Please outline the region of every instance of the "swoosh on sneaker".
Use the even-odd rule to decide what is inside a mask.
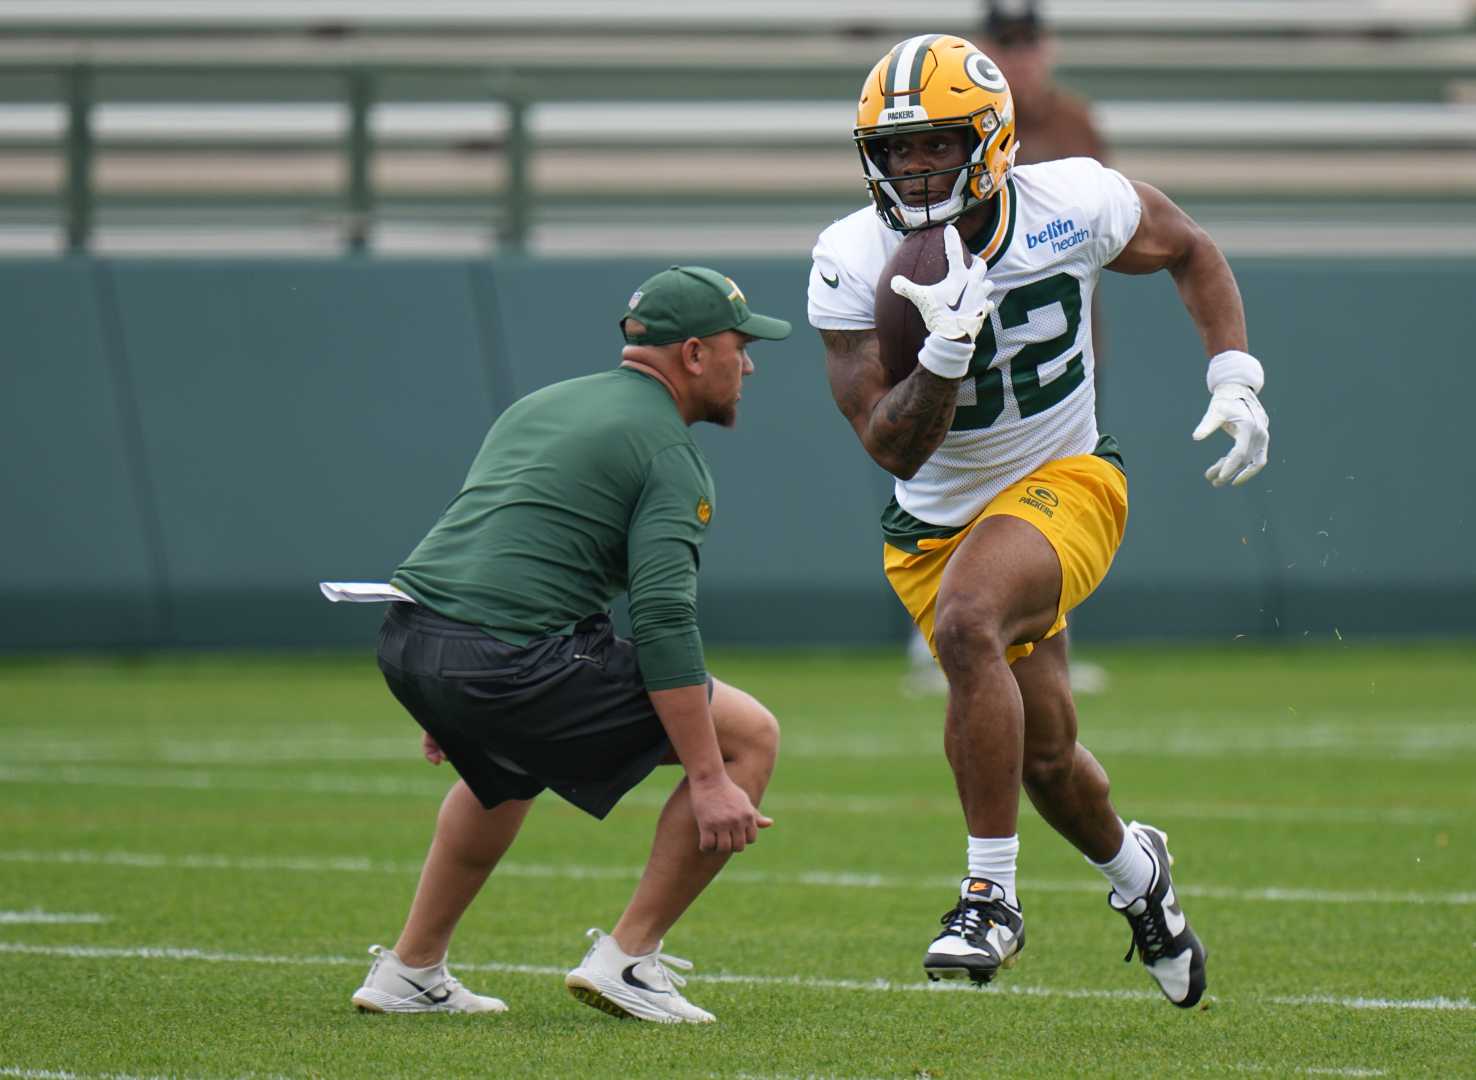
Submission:
[[[647,992],[663,994],[671,992],[666,990],[660,990],[650,985],[635,975],[634,971],[637,964],[633,963],[624,968],[622,972],[622,979],[628,985]]]
[[[451,997],[451,991],[447,990],[438,997],[426,988],[405,976],[401,975],[402,980],[406,982],[414,988],[431,1003],[437,1005],[446,1003]]]
[[[1177,938],[1183,931],[1187,922],[1177,902],[1171,885],[1165,894],[1163,904],[1167,925],[1171,935]]]

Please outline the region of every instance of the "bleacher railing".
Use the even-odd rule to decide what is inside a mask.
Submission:
[[[0,120],[0,155],[31,154],[32,179],[0,179],[0,208],[12,222],[26,215],[60,221],[66,250],[85,251],[95,238],[101,210],[196,212],[219,220],[245,208],[331,221],[348,250],[365,250],[376,222],[395,208],[489,226],[499,250],[525,251],[541,213],[656,213],[671,208],[799,207],[813,224],[817,209],[860,204],[862,194],[847,134],[858,75],[886,43],[824,36],[787,38],[756,47],[752,40],[633,38],[560,42],[514,36],[468,40],[259,41],[244,49],[242,40],[0,41],[0,110],[32,109],[25,124]],[[1476,39],[1458,36],[1420,42],[1161,40],[1155,49],[1130,48],[1122,39],[1062,42],[1065,79],[1094,88],[1100,122],[1133,175],[1181,193],[1318,200],[1325,185],[1334,198],[1476,201]],[[254,176],[269,181],[191,185],[191,153],[257,154]],[[387,157],[443,148],[442,172],[419,186],[375,179]],[[111,182],[122,154],[154,166],[131,164],[128,183]],[[233,122],[211,129],[210,108],[236,110]],[[309,155],[316,155],[310,181],[290,180]],[[154,190],[147,181],[171,169],[183,175]],[[1248,168],[1246,155],[1260,155],[1271,167]]]

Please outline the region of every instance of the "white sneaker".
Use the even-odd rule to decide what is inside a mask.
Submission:
[[[403,964],[395,953],[376,944],[368,949],[375,959],[363,984],[350,999],[360,1011],[381,1013],[398,1012],[502,1013],[508,1010],[503,1000],[471,993],[448,971],[444,962],[429,968],[412,968]]]
[[[638,957],[625,954],[613,937],[591,927],[586,936],[596,939],[579,966],[567,974],[565,983],[571,994],[582,1002],[618,1018],[630,1018],[662,1023],[710,1023],[716,1021],[714,1015],[688,1002],[676,988],[686,984],[685,978],[670,969],[692,970],[693,965],[688,961],[661,953],[659,947],[651,953]]]

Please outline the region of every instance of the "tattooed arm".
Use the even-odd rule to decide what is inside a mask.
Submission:
[[[877,463],[899,479],[910,479],[941,443],[953,420],[959,380],[943,379],[920,365],[905,379],[891,387],[880,359],[875,330],[846,331],[820,330],[827,354],[827,371],[834,400],[853,427],[866,450]]]

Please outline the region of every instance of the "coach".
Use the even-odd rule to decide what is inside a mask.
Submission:
[[[660,953],[661,939],[724,865],[772,822],[756,809],[778,755],[778,723],[755,698],[708,675],[696,616],[698,554],[718,505],[708,468],[688,429],[699,420],[733,426],[743,379],[754,371],[748,343],[788,337],[789,323],[753,313],[738,285],[714,270],[688,266],[665,269],[639,286],[620,322],[625,344],[618,368],[549,386],[515,403],[492,425],[458,495],[392,578],[414,602],[392,603],[379,637],[379,664],[393,694],[423,728],[423,751],[433,765],[448,759],[461,777],[445,798],[406,924],[393,950],[371,947],[376,960],[352,1002],[367,1011],[502,1012],[504,1002],[467,991],[446,969],[445,955],[456,924],[516,835],[534,799],[546,787],[599,819],[659,764],[681,764],[685,773],[660,815],[649,861],[628,905],[609,935],[591,930],[595,943],[565,981],[574,997],[614,1015],[663,1022],[711,1022],[715,1017],[685,1000],[672,966],[691,966]],[[621,592],[628,592],[634,643],[614,636],[607,610]]]

